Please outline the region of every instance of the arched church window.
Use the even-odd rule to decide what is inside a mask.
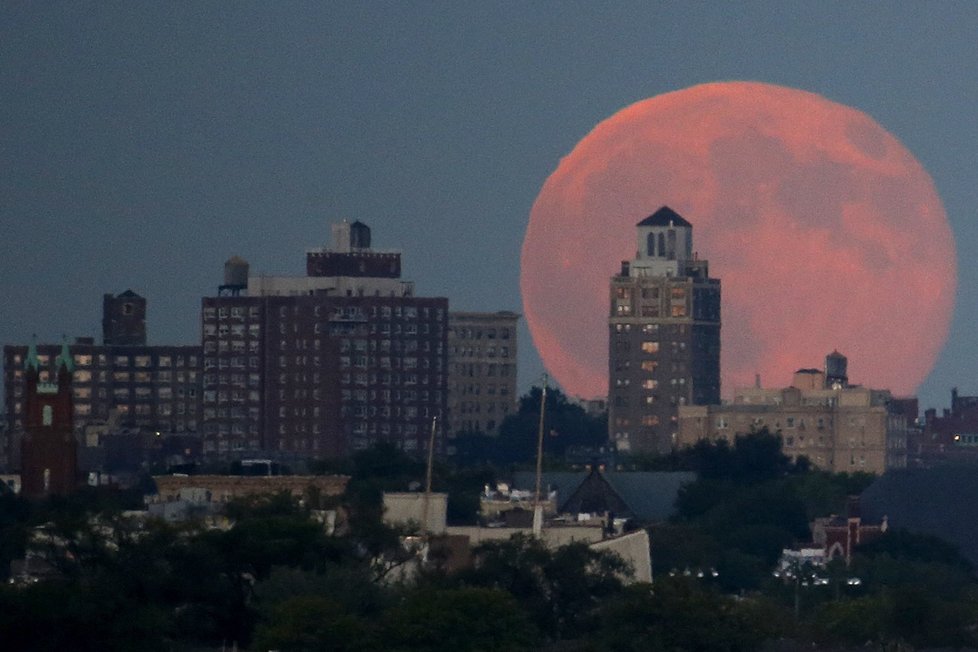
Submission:
[[[667,235],[667,252],[666,257],[670,260],[676,260],[676,230],[670,229]]]
[[[664,235],[660,232],[658,235],[658,256],[663,257],[666,255],[666,252]]]
[[[655,233],[650,233],[647,237],[647,256],[656,256],[655,241]]]

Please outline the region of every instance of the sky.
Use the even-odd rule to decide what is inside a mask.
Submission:
[[[957,241],[959,284],[948,341],[918,393],[923,408],[948,406],[951,387],[978,395],[975,361],[978,356],[978,225],[972,216],[978,201],[978,59],[975,55],[977,3],[639,2],[236,2],[232,3],[20,2],[0,3],[0,344],[100,334],[101,294],[130,288],[148,298],[151,344],[199,342],[199,298],[214,293],[230,254],[246,257],[254,274],[303,274],[305,249],[328,244],[330,223],[346,218],[371,225],[375,248],[402,250],[404,278],[415,281],[418,295],[448,296],[452,310],[521,310],[518,261],[531,206],[556,165],[596,124],[625,106],[651,96],[710,81],[751,80],[804,89],[865,112],[898,138],[932,175]],[[545,371],[524,324],[520,334],[520,388],[525,392]]]

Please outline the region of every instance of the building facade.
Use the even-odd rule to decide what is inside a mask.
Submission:
[[[932,407],[924,412],[923,426],[913,435],[909,447],[910,466],[927,467],[950,462],[965,462],[972,463],[978,460],[978,396],[961,395],[957,388],[952,388],[950,408],[944,408],[940,414]]]
[[[133,342],[129,344],[96,344],[92,337],[78,337],[68,348],[74,369],[72,377],[72,408],[74,433],[80,437],[87,427],[111,422],[119,427],[165,433],[196,433],[200,417],[200,382],[201,348],[197,346],[152,346],[145,343],[145,300],[128,290],[117,297],[105,295],[103,302],[103,342]],[[14,451],[24,433],[27,415],[27,377],[24,365],[31,347],[27,345],[5,345],[3,352],[5,404],[8,436],[8,465],[18,458]],[[33,347],[39,363],[39,382],[53,382],[54,374],[48,367],[61,351],[61,344],[41,344]],[[114,316],[134,318],[120,320]]]
[[[878,474],[890,469],[904,468],[907,464],[907,440],[911,425],[898,402],[894,402],[889,391],[849,385],[847,381],[840,382],[838,374],[833,374],[841,357],[843,371],[846,359],[835,352],[827,358],[827,370],[801,369],[796,372],[791,387],[779,389],[769,389],[757,387],[736,389],[732,404],[680,407],[678,446],[691,446],[701,439],[734,441],[734,437],[764,428],[781,435],[784,453],[794,460],[804,455],[815,467],[833,472],[865,471]]]
[[[344,222],[333,227],[334,248],[311,249],[306,256],[306,277],[249,276],[246,294],[232,293],[202,299],[203,361],[203,449],[206,456],[232,458],[259,452],[318,457],[337,457],[387,440],[405,451],[419,453],[427,448],[433,417],[443,422],[447,413],[447,298],[414,297],[414,284],[400,279],[400,253],[370,250],[370,230],[365,224]]]
[[[43,371],[51,377],[41,380],[42,364],[33,343],[29,348],[24,364],[24,378],[25,382],[23,439],[21,443],[21,491],[27,498],[40,498],[50,495],[65,495],[75,490],[78,481],[77,464],[77,444],[73,430],[72,389],[73,359],[65,343],[49,369]]]
[[[678,434],[678,411],[680,406],[716,404],[720,397],[720,281],[709,276],[708,262],[693,253],[691,224],[667,206],[637,224],[637,258],[622,262],[621,272],[611,279],[609,329],[609,438],[620,452],[666,453],[675,445]]]
[[[514,411],[517,399],[517,325],[519,314],[512,312],[453,312],[449,313],[448,332],[448,415],[448,436],[452,437],[461,432],[477,432],[492,435],[496,435],[503,419]]]

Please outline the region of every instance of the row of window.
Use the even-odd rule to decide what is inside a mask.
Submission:
[[[639,293],[641,298],[648,300],[656,300],[660,298],[660,287],[641,287]],[[671,301],[678,301],[685,300],[687,296],[687,291],[685,287],[671,287],[669,293],[669,297]],[[615,297],[620,300],[627,300],[631,299],[631,286],[620,286],[616,288]]]
[[[493,396],[497,395],[497,385],[493,384],[482,385],[480,384],[455,384],[452,389],[455,393],[461,396],[472,395],[480,396],[484,389],[486,395]],[[508,385],[498,385],[498,394],[504,396],[509,396],[510,389]]]
[[[458,414],[481,414],[484,406],[486,414],[494,414],[497,410],[503,414],[508,414],[511,408],[511,404],[507,402],[497,403],[490,402],[485,404],[478,402],[463,401],[459,403],[456,409]]]
[[[431,319],[442,320],[446,317],[443,309],[432,309],[428,307],[406,306],[337,306],[329,314],[330,319],[364,319],[368,317],[386,319]],[[261,318],[261,306],[252,306],[210,306],[204,307],[202,315],[205,322],[221,319],[245,320],[246,316],[251,319]],[[301,315],[306,307],[298,305],[280,306],[278,312],[279,318],[296,317]],[[316,317],[324,316],[323,306],[312,306],[312,314]]]
[[[455,327],[449,329],[449,337],[454,337],[458,339],[470,339],[481,340],[484,335],[486,339],[496,339],[497,335],[497,329],[488,327],[483,330],[482,328]],[[506,328],[498,328],[498,335],[499,339],[510,339],[510,329]]]
[[[658,306],[648,305],[643,305],[638,313],[640,316],[653,318],[662,317],[683,318],[688,316],[688,307],[684,304],[673,304],[667,308],[667,312],[662,312]],[[616,306],[616,312],[617,316],[629,316],[633,314],[631,303],[618,302]]]
[[[152,355],[119,355],[109,356],[105,354],[98,354],[94,356],[90,354],[73,354],[75,367],[93,367],[93,362],[97,362],[96,366],[102,368],[109,367],[110,360],[113,367],[158,368],[167,369],[173,367],[195,367],[198,363],[197,355],[183,356],[158,355],[156,363],[154,364]],[[40,354],[36,357],[41,367],[47,367],[53,357],[47,354]],[[22,354],[13,354],[13,365],[19,367],[23,365],[24,360]]]
[[[456,433],[460,431],[465,432],[491,432],[496,428],[497,422],[495,419],[488,419],[484,421],[477,419],[465,419],[457,422],[455,428]]]

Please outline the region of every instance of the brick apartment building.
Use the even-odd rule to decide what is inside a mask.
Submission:
[[[441,446],[447,411],[447,359],[448,299],[415,296],[413,283],[401,280],[400,253],[372,250],[370,228],[359,222],[333,225],[333,247],[312,249],[306,253],[306,276],[249,276],[243,260],[233,258],[218,296],[202,299],[203,388],[202,419],[204,454],[219,458],[241,457],[261,451],[286,455],[334,457],[365,448],[378,441],[388,441],[408,452],[426,451],[434,416],[441,420],[436,446]]]
[[[106,294],[103,299],[103,342],[100,346],[90,337],[78,337],[68,347],[74,369],[72,383],[73,430],[79,438],[87,426],[107,423],[111,417],[118,427],[166,433],[196,433],[200,417],[200,380],[201,348],[197,346],[156,346],[146,344],[146,300],[131,290],[118,295]],[[26,366],[30,345],[4,345],[3,355],[5,403],[8,439],[6,466],[13,466],[17,458],[15,452],[23,435],[26,416]],[[39,383],[47,383],[56,380],[50,366],[62,350],[62,344],[38,344],[33,347],[37,357]]]

